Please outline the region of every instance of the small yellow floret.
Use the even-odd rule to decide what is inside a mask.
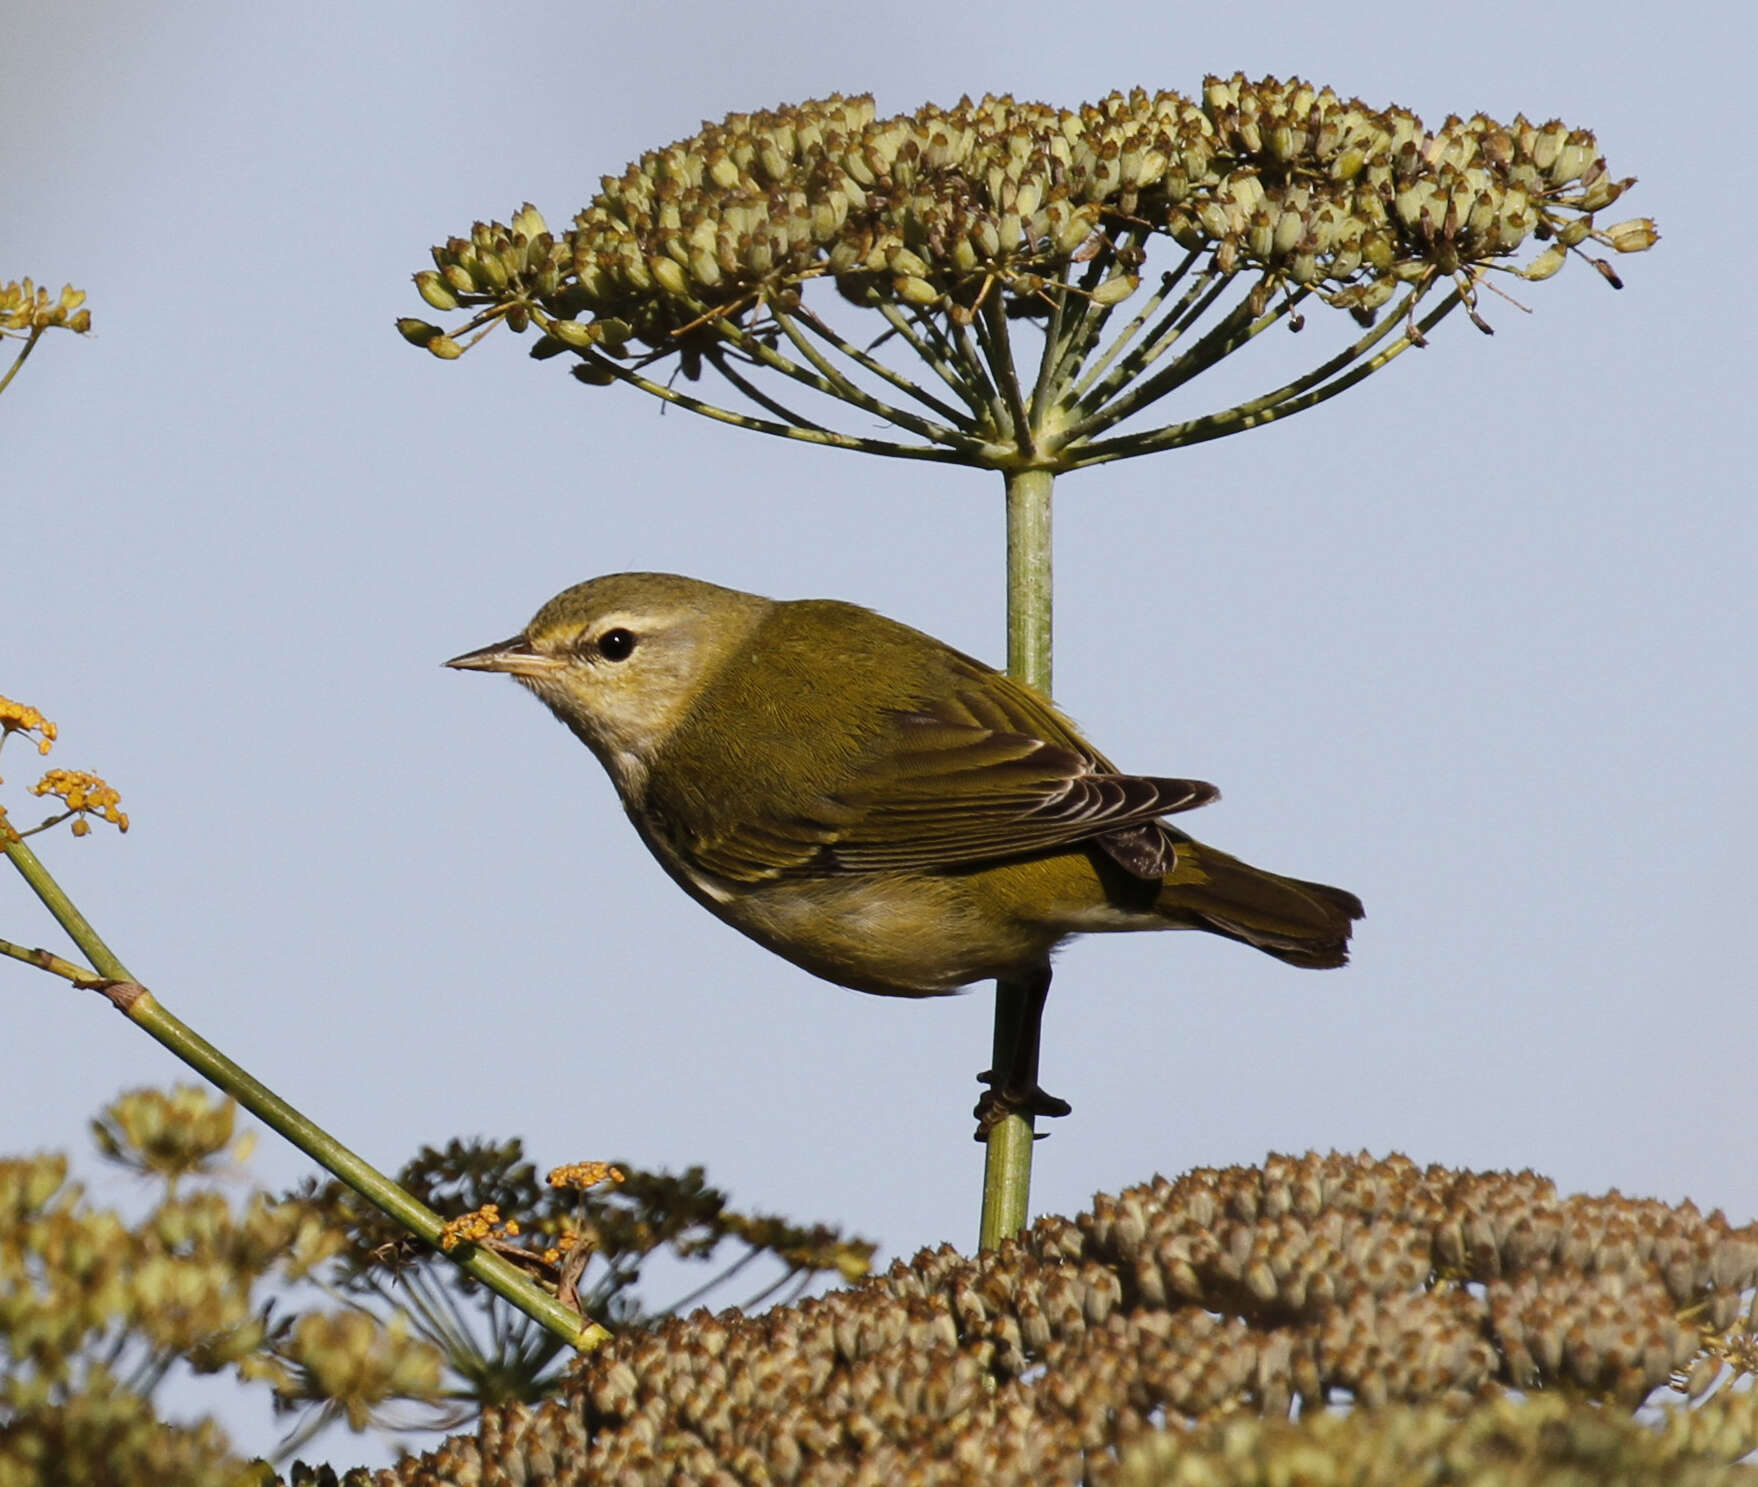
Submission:
[[[549,1185],[556,1188],[574,1187],[583,1191],[607,1182],[620,1183],[625,1180],[624,1175],[619,1169],[607,1163],[594,1161],[567,1164],[552,1170],[547,1177]]]
[[[34,707],[0,696],[0,738],[15,732],[27,735],[37,734],[35,741],[39,754],[47,755],[58,732],[57,725],[47,719]]]
[[[30,793],[39,796],[53,795],[63,800],[70,811],[83,817],[74,827],[75,835],[84,835],[90,829],[84,817],[94,815],[127,832],[130,818],[119,807],[120,793],[97,775],[84,771],[54,769],[46,772],[38,783],[30,788]]]
[[[490,1236],[500,1222],[498,1205],[486,1204],[480,1208],[448,1221],[443,1227],[440,1239],[441,1250],[449,1251],[461,1243],[476,1243]]]
[[[27,279],[0,284],[0,334],[39,332],[60,325],[81,334],[90,329],[90,311],[82,308],[86,294],[70,285],[65,285],[58,297],[52,298],[47,289]]]
[[[545,1263],[554,1266],[560,1264],[566,1256],[579,1247],[583,1237],[580,1232],[570,1227],[564,1227],[556,1239],[556,1244],[542,1251],[542,1257]]]

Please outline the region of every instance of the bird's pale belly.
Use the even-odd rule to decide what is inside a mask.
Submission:
[[[972,902],[961,880],[921,875],[864,875],[857,879],[827,879],[756,887],[734,900],[710,904],[721,918],[771,950],[816,975],[858,990],[885,995],[920,997],[947,994],[973,982],[1008,975],[1043,963],[1059,934],[983,910]]]
[[[885,995],[920,997],[946,994],[977,981],[1025,974],[1045,968],[1053,946],[1073,933],[1170,927],[1153,915],[1108,903],[1089,873],[1057,873],[1047,882],[1041,861],[960,874],[870,874],[748,885],[739,894],[724,896],[698,890],[702,902],[726,922],[778,954],[818,976],[858,990]],[[1070,854],[1083,866],[1085,854]]]

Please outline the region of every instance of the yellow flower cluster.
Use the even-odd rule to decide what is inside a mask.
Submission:
[[[491,1203],[448,1221],[443,1227],[440,1239],[440,1248],[448,1252],[460,1244],[478,1243],[497,1234],[515,1238],[522,1231],[517,1220],[501,1221],[499,1206]]]
[[[64,327],[78,333],[90,331],[91,313],[82,307],[86,298],[85,292],[65,285],[57,298],[52,298],[46,288],[35,285],[31,279],[0,284],[0,334],[38,333],[50,327]]]
[[[57,725],[47,719],[34,707],[0,696],[0,740],[15,732],[25,735],[38,735],[34,740],[39,754],[47,755],[58,732]]]
[[[547,1183],[554,1188],[572,1187],[584,1191],[607,1182],[622,1184],[625,1178],[621,1170],[608,1163],[596,1161],[583,1161],[564,1165],[552,1170],[547,1175]]]
[[[588,1238],[581,1231],[565,1225],[556,1237],[555,1244],[541,1251],[541,1258],[545,1264],[553,1267],[561,1265],[564,1259]]]
[[[72,828],[74,835],[83,837],[90,829],[88,817],[94,815],[114,825],[122,832],[128,831],[129,818],[119,807],[120,793],[100,777],[90,772],[60,769],[46,771],[40,782],[30,788],[30,793],[39,796],[55,796],[64,801],[70,812],[79,816]]]

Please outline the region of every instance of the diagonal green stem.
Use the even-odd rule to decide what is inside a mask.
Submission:
[[[103,992],[124,1015],[244,1107],[419,1238],[438,1249],[444,1221],[274,1093],[163,1007],[152,993],[138,984],[30,849],[11,831],[0,825],[0,848],[99,974],[99,981],[85,984]],[[484,1248],[466,1245],[447,1252],[456,1264],[574,1348],[588,1350],[608,1339],[607,1331],[557,1302],[508,1261]]]
[[[974,318],[979,344],[993,371],[996,384],[1006,401],[1014,447],[1023,455],[1031,457],[1037,454],[1036,430],[1032,424],[1018,376],[1001,297],[998,292],[989,297]]]
[[[784,404],[737,370],[724,347],[716,347],[703,351],[704,359],[729,382],[759,406],[774,414],[789,426],[821,433],[828,431],[826,426],[806,417]]]
[[[776,323],[801,351],[816,363],[803,339],[802,326],[861,368],[936,412],[950,424],[963,428],[969,428],[969,411],[958,409],[936,397],[892,367],[853,344],[819,317],[802,305],[791,311],[772,310]]]
[[[890,325],[890,333],[899,336],[932,371],[966,404],[977,419],[984,419],[989,411],[986,373],[981,366],[967,367],[961,362],[957,349],[930,316],[920,313],[907,315],[896,305],[881,301],[873,307]]]
[[[1244,298],[1169,366],[1150,377],[1144,375],[1149,364],[1173,344],[1177,336],[1142,343],[1083,402],[1084,417],[1071,423],[1067,432],[1071,441],[1082,441],[1116,425],[1138,410],[1219,362],[1285,313],[1285,305],[1279,305],[1265,315],[1253,317],[1249,298]],[[1184,325],[1193,324],[1209,310],[1231,282],[1221,278],[1184,318]],[[1111,396],[1114,381],[1117,395]]]
[[[1069,406],[1076,406],[1085,391],[1131,344],[1160,310],[1177,281],[1172,273],[1166,273],[1128,322],[1110,341],[1102,352],[1089,360],[1087,354],[1082,354],[1075,363],[1080,379],[1069,391]],[[1085,349],[1090,353],[1091,345]]]
[[[118,981],[133,980],[127,970],[29,847],[6,825],[0,822],[0,848],[36,895],[84,955],[100,977]]]
[[[1048,697],[1051,690],[1052,584],[1051,503],[1054,473],[1047,470],[1010,471],[1007,477],[1007,569],[1008,671]],[[1034,1120],[1028,1115],[1010,1114],[990,1131],[987,1141],[980,1237],[981,1248],[991,1248],[1022,1231],[1028,1220]],[[992,1067],[998,1072],[1013,1067],[1013,1051],[1022,1033],[1031,991],[1020,983],[998,980]]]
[[[941,424],[886,402],[853,383],[815,349],[797,341],[813,364],[809,370],[790,359],[774,346],[731,320],[722,320],[717,327],[721,338],[749,356],[752,360],[819,393],[843,401],[901,429],[940,445],[954,442],[963,431]]]
[[[26,361],[44,332],[44,326],[33,326],[24,345],[18,353],[12,364],[0,378],[0,393],[5,390]]]
[[[1244,431],[1308,409],[1342,393],[1413,346],[1447,314],[1463,301],[1456,290],[1419,322],[1368,359],[1337,376],[1410,313],[1409,305],[1382,321],[1379,327],[1333,360],[1274,391],[1234,407],[1181,423],[1084,445],[1065,455],[1065,468],[1082,468],[1113,460],[1187,446]]]
[[[1222,275],[1212,267],[1200,271],[1169,306],[1166,301],[1186,276],[1194,253],[1174,272],[1168,274],[1142,309],[1140,327],[1132,322],[1100,356],[1082,370],[1069,407],[1086,413],[1102,405],[1162,356],[1196,323],[1224,290],[1232,275]],[[1144,331],[1148,318],[1160,317]]]
[[[947,446],[913,446],[776,422],[721,407],[651,379],[641,373],[590,350],[580,354],[585,367],[628,384],[663,401],[714,420],[772,436],[891,457],[984,466],[986,445],[980,438],[961,439]]]

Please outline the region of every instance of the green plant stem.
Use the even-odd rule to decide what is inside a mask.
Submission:
[[[0,393],[4,391],[28,358],[44,331],[43,326],[34,326],[30,331],[24,345],[19,351],[12,364],[0,378]]]
[[[137,983],[21,838],[6,831],[0,848],[98,972],[99,981],[82,983],[103,992],[124,1015],[244,1107],[420,1239],[438,1248],[444,1221],[274,1093],[163,1007],[152,993]],[[574,1348],[587,1350],[608,1339],[609,1334],[548,1295],[511,1263],[483,1247],[461,1245],[446,1253],[463,1269]]]
[[[1009,673],[1049,697],[1051,690],[1052,576],[1051,503],[1054,474],[1047,469],[1009,471],[1007,478],[1007,620]],[[989,1249],[1022,1231],[1028,1220],[1034,1127],[1030,1115],[1012,1114],[997,1124],[988,1134],[979,1245]],[[1004,979],[997,983],[992,1068],[999,1072],[1009,1069],[1029,1004],[1029,988]]]
[[[1409,305],[1415,302],[1414,292],[1397,314],[1382,318],[1377,327],[1330,361],[1271,392],[1220,412],[1142,432],[1078,445],[1062,456],[1066,469],[1086,468],[1113,460],[1184,447],[1235,434],[1304,411],[1344,392],[1415,345],[1426,344],[1422,337],[1463,301],[1456,289],[1410,330],[1352,369],[1343,371],[1401,322],[1408,325]]]
[[[674,388],[655,382],[634,369],[591,351],[580,353],[583,364],[671,404],[720,422],[778,437],[892,457],[984,466],[986,447],[979,439],[963,439],[946,447],[916,447],[889,441],[843,434],[827,429],[809,428],[759,418],[721,407]]]
[[[67,960],[41,948],[29,948],[0,938],[0,955],[18,960],[77,983],[86,983],[96,979],[95,974],[89,967]]]
[[[1054,473],[1046,468],[1007,472],[1007,665],[1009,674],[1048,697],[1052,695],[1052,581],[1051,502]]]

